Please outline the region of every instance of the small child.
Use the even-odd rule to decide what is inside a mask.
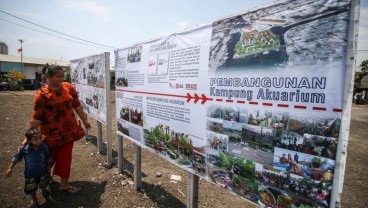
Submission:
[[[46,143],[42,140],[40,132],[38,129],[31,129],[26,132],[27,143],[23,147],[19,148],[17,153],[15,154],[9,167],[6,173],[8,177],[12,174],[12,170],[16,163],[20,162],[24,156],[25,164],[25,169],[24,173],[25,179],[25,184],[24,193],[27,195],[31,195],[32,201],[31,207],[38,207],[38,200],[36,194],[37,189],[38,191],[38,185],[42,190],[42,195],[47,199],[51,193],[48,188],[49,180],[49,165],[51,161],[49,149]]]

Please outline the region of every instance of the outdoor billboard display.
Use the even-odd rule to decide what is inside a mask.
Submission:
[[[345,70],[350,8],[350,1],[335,0],[313,1],[281,1],[237,15],[206,24],[162,38],[156,39],[115,51],[116,116],[119,133],[123,134],[142,147],[148,148],[170,161],[232,191],[261,206],[286,207],[328,207],[330,202],[335,166],[337,148],[340,138],[340,129],[344,95]]]
[[[95,55],[70,61],[71,82],[76,89],[82,106],[85,113],[102,123],[106,124],[107,111],[106,98],[106,94],[107,86],[105,82],[105,68],[106,62],[105,57],[105,53],[101,54]]]

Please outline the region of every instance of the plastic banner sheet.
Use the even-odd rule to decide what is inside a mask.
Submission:
[[[104,124],[106,124],[106,115],[107,110],[106,103],[106,96],[105,69],[105,54],[99,54],[101,55],[96,55],[74,60],[71,61],[70,69],[71,73],[71,82],[77,90],[80,101],[84,111],[86,113],[95,119]]]
[[[165,37],[153,40],[115,51],[116,75],[116,114],[118,130],[143,147],[148,148],[170,161],[232,191],[253,202],[266,207],[329,207],[335,167],[335,160],[341,120],[346,53],[350,6],[350,1],[325,0],[321,1],[302,1],[281,1],[240,14]]]

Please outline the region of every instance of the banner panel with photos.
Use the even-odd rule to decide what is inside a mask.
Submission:
[[[96,55],[74,60],[71,61],[70,69],[71,73],[71,82],[77,90],[80,101],[82,106],[85,113],[102,123],[106,124],[106,115],[107,110],[106,103],[106,96],[105,69],[105,54],[99,54],[101,55]]]
[[[204,25],[172,35],[115,51],[116,87],[116,114],[118,130],[140,145],[155,151],[164,158],[188,170],[194,171],[205,178],[253,202],[265,207],[328,207],[330,201],[341,118],[350,5],[350,1],[330,0],[317,1],[305,0],[301,1],[282,1],[235,16]]]

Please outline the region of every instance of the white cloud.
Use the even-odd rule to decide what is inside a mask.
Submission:
[[[111,13],[111,9],[110,8],[103,5],[98,4],[94,2],[85,0],[79,0],[75,1],[71,0],[62,0],[62,3],[68,8],[70,8],[79,11],[88,13],[100,18],[106,22],[108,22],[110,19]]]

